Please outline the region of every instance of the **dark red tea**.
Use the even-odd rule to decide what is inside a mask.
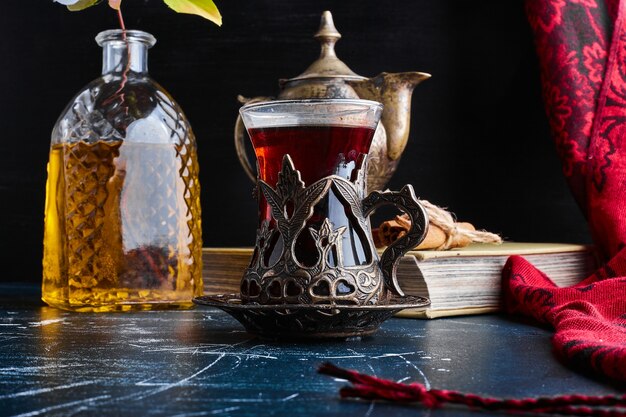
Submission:
[[[364,127],[342,126],[329,126],[291,126],[249,129],[259,166],[259,177],[271,186],[275,187],[285,153],[290,155],[296,168],[301,174],[301,178],[307,186],[324,177],[331,175],[337,175],[349,180],[354,180],[355,170],[361,168],[364,156],[368,153],[375,129]],[[334,229],[346,227],[342,237],[343,262],[345,266],[366,264],[371,261],[371,255],[364,245],[367,241],[365,236],[359,236],[360,230],[356,225],[356,220],[345,213],[350,211],[331,189],[326,197],[315,207],[313,216],[307,224],[307,228],[296,241],[296,254],[299,261],[305,265],[313,265],[317,261],[316,256],[315,243],[308,231],[309,226],[317,231],[326,217],[330,220]],[[259,195],[260,221],[272,219],[270,209],[262,195]],[[270,253],[280,254],[282,250],[282,242],[276,240],[271,245]],[[336,264],[337,260],[335,255],[329,262]],[[274,262],[271,255],[267,262]]]
[[[344,172],[335,172],[343,167],[338,167],[338,157],[343,156],[347,163],[353,162],[352,169],[360,167],[359,157],[368,153],[374,133],[373,129],[363,127],[341,126],[288,126],[284,127],[258,128],[249,130],[259,164],[260,178],[272,186],[276,185],[277,175],[281,168],[283,156],[289,153],[296,168],[300,172],[303,180],[307,186],[328,175],[337,174],[343,176]]]

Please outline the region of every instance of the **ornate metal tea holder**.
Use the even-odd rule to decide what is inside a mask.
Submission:
[[[353,182],[336,175],[325,177],[306,187],[290,156],[285,154],[275,189],[262,180],[258,179],[258,187],[271,209],[272,222],[264,220],[257,232],[256,247],[251,262],[242,279],[241,293],[198,297],[193,300],[197,304],[220,308],[233,316],[250,332],[266,338],[276,339],[293,338],[302,339],[341,338],[371,335],[394,313],[407,308],[424,308],[430,304],[428,298],[404,295],[396,279],[396,264],[399,258],[422,241],[427,231],[428,217],[423,207],[419,204],[411,186],[407,185],[400,191],[374,191],[364,199],[366,164],[364,160]],[[299,261],[296,251],[296,242],[313,215],[315,206],[331,191],[341,200],[359,236],[365,237],[361,243],[369,263],[350,266],[345,266],[341,240],[347,227],[335,227],[326,217],[317,228],[307,227],[314,242],[317,259],[313,265],[306,265]],[[385,204],[397,205],[411,217],[412,227],[407,234],[388,247],[378,261],[370,230],[368,217],[375,209]],[[277,240],[282,240],[282,247],[277,246]]]

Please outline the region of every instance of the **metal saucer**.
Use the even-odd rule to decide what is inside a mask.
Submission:
[[[219,308],[228,313],[240,322],[248,332],[269,339],[318,339],[345,338],[367,336],[376,332],[381,324],[395,313],[401,310],[409,308],[425,308],[430,304],[430,300],[424,297],[412,296],[397,297],[393,296],[388,304],[359,306],[355,305],[297,304],[266,305],[256,304],[242,304],[239,294],[220,294],[203,296],[194,298],[193,302],[199,305]]]

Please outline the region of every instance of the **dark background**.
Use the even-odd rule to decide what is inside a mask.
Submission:
[[[317,56],[320,48],[313,38],[322,10],[331,10],[342,37],[337,47],[338,56],[360,75],[417,70],[431,73],[434,77],[417,87],[414,95],[409,143],[390,189],[412,182],[418,195],[455,212],[460,220],[468,221],[511,240],[585,242],[589,239],[584,221],[566,187],[550,136],[541,98],[537,59],[521,1],[484,0],[479,2],[418,0],[393,2],[352,0],[323,1],[259,0],[216,0],[225,21],[221,28],[195,16],[174,14],[159,0],[123,0],[127,27],[149,31],[159,40],[150,53],[150,73],[178,100],[191,122],[198,139],[202,192],[204,246],[250,246],[255,242],[256,208],[251,195],[252,186],[238,164],[232,143],[232,131],[238,108],[237,96],[276,95],[278,78],[298,76]],[[98,76],[101,66],[101,50],[92,39],[99,31],[117,26],[116,15],[104,4],[76,14],[49,0],[2,0],[0,19],[0,132],[0,250],[1,280],[38,282],[41,278],[43,216],[47,159],[51,129],[67,102],[85,84]]]

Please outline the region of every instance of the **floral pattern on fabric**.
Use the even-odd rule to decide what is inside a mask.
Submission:
[[[594,1],[584,1],[570,2],[550,0],[526,0],[526,11],[530,24],[534,31],[536,47],[539,58],[544,100],[557,150],[563,163],[563,171],[576,200],[583,211],[587,212],[586,197],[587,156],[591,135],[591,130],[607,60],[607,45],[609,45],[613,25],[606,4],[599,5]]]
[[[527,315],[540,322],[552,325],[556,331],[553,341],[555,352],[564,361],[577,368],[598,373],[619,380],[626,380],[626,292],[626,250],[590,277],[577,285],[569,288],[557,288],[550,279],[521,257],[515,255],[509,259],[504,270],[508,280],[504,293],[504,302],[507,307],[508,312]]]
[[[556,331],[553,341],[555,351],[567,364],[626,382],[626,75],[626,0],[573,0],[567,3],[553,0],[526,0],[526,12],[534,35],[539,58],[544,99],[552,133],[569,187],[587,219],[592,237],[601,259],[609,262],[578,285],[568,288],[557,288],[550,279],[521,257],[511,257],[503,272],[503,306],[508,312],[526,315],[553,326]]]

